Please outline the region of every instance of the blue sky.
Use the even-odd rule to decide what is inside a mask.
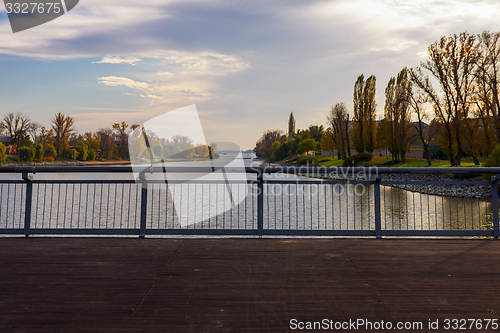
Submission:
[[[484,30],[499,30],[500,4],[496,1],[410,1],[388,0],[382,1],[248,0],[178,1],[82,0],[75,8],[62,17],[38,27],[12,34],[4,7],[0,11],[0,83],[1,115],[11,112],[26,112],[36,121],[46,126],[55,113],[60,112],[74,116],[79,132],[91,131],[124,120],[130,123],[141,123],[160,114],[195,103],[208,141],[232,141],[244,149],[253,148],[256,141],[266,129],[285,129],[290,111],[295,114],[298,129],[312,124],[326,124],[326,116],[331,106],[338,102],[344,102],[352,113],[352,89],[358,75],[376,74],[378,114],[382,116],[384,100],[383,93],[389,79],[405,66],[416,66],[425,58],[427,46],[443,35],[462,32],[478,33]]]

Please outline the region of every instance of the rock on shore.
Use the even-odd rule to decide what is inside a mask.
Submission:
[[[384,184],[384,186],[390,186],[414,192],[433,195],[481,199],[485,199],[491,197],[491,186],[486,184],[474,184],[474,182],[483,179],[460,179],[460,181],[471,182],[471,184],[456,184],[457,179],[447,175],[441,174],[385,174],[380,178],[384,181],[402,181],[409,182],[409,184]],[[322,174],[319,178],[331,180],[370,181],[375,181],[375,175],[363,175],[351,174],[347,175],[341,174]],[[411,184],[411,181],[449,181],[451,185],[437,184]],[[305,176],[312,176],[310,175],[302,175]]]

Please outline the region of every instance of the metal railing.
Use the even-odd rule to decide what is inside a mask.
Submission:
[[[130,167],[0,167],[0,174],[17,175],[18,179],[0,180],[0,234],[41,235],[135,235],[142,237],[149,235],[188,235],[325,236],[427,236],[499,237],[500,232],[499,223],[497,182],[500,174],[500,168],[370,168],[367,179],[344,180],[305,178],[284,178],[277,175],[296,174],[321,175],[367,173],[367,168],[279,167],[268,168],[258,167],[224,171],[249,175],[246,179],[226,181],[195,178],[188,181],[181,179],[166,180],[153,177],[160,174],[188,174],[207,173],[207,168],[200,167],[182,168],[146,168],[137,181],[133,179],[112,179],[111,175],[131,175],[134,170]],[[416,174],[414,173],[493,174],[492,180],[399,180],[383,179],[382,174]],[[487,199],[476,199],[458,195],[448,196],[437,193],[436,187],[452,192],[458,186],[474,187],[490,186],[491,196]],[[73,179],[33,177],[34,174],[80,176]]]

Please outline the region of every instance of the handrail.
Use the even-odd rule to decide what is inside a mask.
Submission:
[[[279,173],[298,174],[306,172],[325,173],[335,173],[348,175],[354,173],[370,172],[373,174],[500,174],[500,167],[421,167],[409,168],[373,167],[333,167],[311,166],[273,166],[269,167],[247,167],[243,168],[229,167],[224,167],[224,172],[237,173],[267,174]],[[16,166],[14,167],[0,167],[0,173],[130,173],[134,172],[134,167],[130,166]],[[201,173],[210,172],[214,170],[211,166],[201,167],[153,167],[147,166],[143,168],[138,166],[145,173]],[[217,166],[215,170],[221,169],[223,167]]]

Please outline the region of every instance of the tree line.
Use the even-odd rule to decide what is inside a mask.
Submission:
[[[113,124],[109,127],[100,128],[94,132],[78,133],[75,128],[75,121],[73,117],[59,113],[52,117],[48,128],[32,120],[28,115],[20,113],[8,113],[1,118],[0,125],[0,135],[10,137],[10,145],[17,148],[19,153],[19,159],[25,161],[52,161],[56,159],[68,159],[85,161],[98,159],[105,160],[109,159],[117,160],[130,158],[129,147],[129,136],[133,133],[141,133],[140,140],[133,141],[136,155],[149,159],[145,143],[149,139],[151,143],[151,149],[153,157],[161,158],[167,156],[173,156],[173,158],[190,158],[194,156],[208,157],[210,146],[195,147],[190,138],[179,135],[175,136],[171,139],[159,138],[156,134],[145,130],[137,124],[128,124],[124,121]],[[0,142],[0,162],[7,161],[6,147]]]
[[[410,68],[406,67],[389,80],[385,89],[384,115],[381,120],[376,121],[376,78],[374,74],[365,79],[364,75],[360,75],[355,82],[353,94],[353,113],[351,117],[344,103],[338,103],[327,113],[327,127],[322,136],[306,143],[302,142],[314,138],[306,134],[316,125],[311,125],[308,130],[290,130],[291,116],[289,122],[289,130],[286,135],[278,130],[266,131],[258,141],[255,148],[257,155],[269,159],[280,159],[293,154],[300,154],[299,146],[312,150],[337,150],[339,159],[345,159],[351,155],[351,149],[361,152],[372,152],[376,149],[388,149],[395,161],[404,161],[411,144],[421,144],[428,166],[431,158],[431,146],[439,147],[439,151],[449,160],[452,166],[459,165],[463,156],[470,156],[477,166],[480,158],[489,156],[500,141],[500,32],[484,31],[476,36],[465,32],[441,37],[429,46],[427,58],[418,66]]]

